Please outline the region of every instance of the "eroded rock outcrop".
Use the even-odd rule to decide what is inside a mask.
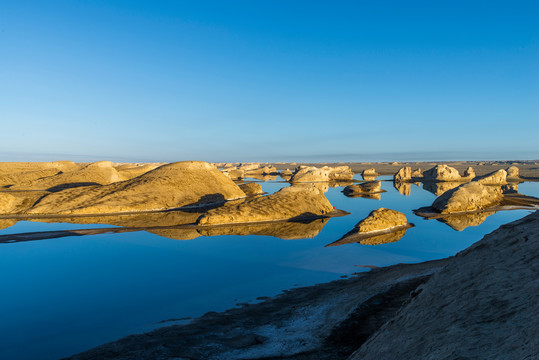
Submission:
[[[499,170],[491,173],[475,179],[473,180],[475,181],[482,184],[487,185],[503,185],[507,183],[507,173],[505,170],[501,169]]]
[[[239,185],[240,189],[247,195],[252,195],[263,194],[264,192],[262,189],[261,185],[257,183],[247,183]]]
[[[363,177],[368,176],[377,176],[379,175],[374,168],[371,168],[363,170],[361,174]]]
[[[378,208],[380,209],[373,210],[366,218],[362,220],[355,226],[355,230],[359,233],[368,233],[388,230],[402,226],[406,226],[408,223],[405,215],[398,211],[385,208]]]
[[[245,197],[243,191],[226,176],[213,166],[205,162],[187,161],[165,165],[133,179],[101,186],[97,185],[68,189],[46,195],[27,211],[30,214],[89,214],[160,210],[190,206],[200,206]]]
[[[305,217],[313,217],[327,215],[333,211],[333,207],[329,202],[322,192],[313,186],[292,186],[284,188],[273,194],[252,199],[239,204],[226,204],[223,206],[209,211],[198,219],[198,224],[203,225],[207,225],[254,222],[282,220]]]
[[[396,182],[406,182],[411,181],[412,177],[412,174],[411,167],[404,167],[400,169],[399,170],[395,175],[394,173],[393,181]]]
[[[475,181],[473,182],[467,183],[446,192],[433,201],[432,208],[444,214],[447,213],[468,212],[481,210],[498,205],[503,200],[503,195],[500,187],[488,186]]]
[[[290,170],[288,169],[284,169],[286,170],[281,171],[280,175],[281,177],[286,176],[290,176],[290,178],[293,174],[294,173]]]
[[[427,181],[461,181],[463,180],[459,172],[454,168],[443,164],[441,165],[437,165],[430,169],[423,172],[423,179]]]
[[[419,178],[423,177],[423,173],[421,169],[422,168],[417,168],[419,169],[414,170],[411,175],[412,178]]]
[[[519,168],[515,166],[510,166],[506,171],[508,180],[509,179],[519,179],[520,177],[519,172]]]
[[[354,173],[352,171],[349,166],[345,166],[331,167],[325,166],[321,168],[314,167],[308,166],[300,166],[298,170],[292,177],[290,181],[293,182],[322,182],[335,180],[336,181],[352,181]]]

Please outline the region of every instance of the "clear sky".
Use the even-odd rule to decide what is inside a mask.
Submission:
[[[268,1],[106,1],[44,1],[4,0],[0,2],[0,161],[51,160],[175,161],[180,160],[235,161],[351,161],[487,159],[538,159],[539,151],[539,1]]]

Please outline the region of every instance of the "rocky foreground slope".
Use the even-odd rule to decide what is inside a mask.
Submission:
[[[130,336],[72,357],[71,359],[336,359],[536,359],[539,355],[539,339],[536,335],[539,330],[539,279],[539,213],[535,212],[523,219],[503,226],[452,258],[411,265],[398,265],[362,273],[353,278],[290,291],[262,303],[229,310],[223,313],[209,313],[187,325],[166,327],[146,334]]]

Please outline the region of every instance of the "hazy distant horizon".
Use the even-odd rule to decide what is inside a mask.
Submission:
[[[501,157],[486,153],[473,156],[467,156],[463,153],[449,152],[385,153],[357,154],[342,154],[282,156],[270,158],[245,157],[241,158],[207,157],[172,157],[166,156],[153,158],[133,157],[111,156],[103,156],[64,154],[52,154],[8,153],[0,152],[0,162],[28,162],[69,160],[76,162],[86,162],[105,161],[135,163],[145,163],[188,161],[225,162],[268,162],[272,163],[283,162],[319,163],[358,162],[389,162],[393,161],[402,162],[437,162],[460,161],[539,161],[539,156],[528,155],[524,154],[520,157]]]

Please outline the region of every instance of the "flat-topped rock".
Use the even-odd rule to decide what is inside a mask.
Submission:
[[[375,176],[379,175],[374,168],[370,168],[362,171],[361,175],[364,176]]]
[[[162,210],[190,206],[201,206],[244,197],[244,193],[232,180],[222,173],[214,166],[204,162],[186,161],[165,165],[133,179],[101,186],[97,185],[64,190],[44,196],[40,201],[27,211],[31,214],[88,214]]]
[[[432,208],[442,213],[450,213],[476,211],[485,209],[499,204],[503,200],[503,195],[500,187],[483,185],[483,184],[473,181],[475,182],[466,183],[444,193],[433,201]]]
[[[284,188],[273,194],[252,199],[239,204],[226,204],[223,206],[209,211],[198,219],[198,224],[203,225],[209,225],[283,220],[304,217],[313,217],[327,215],[333,211],[333,207],[324,195],[322,191],[313,186],[292,186]]]

